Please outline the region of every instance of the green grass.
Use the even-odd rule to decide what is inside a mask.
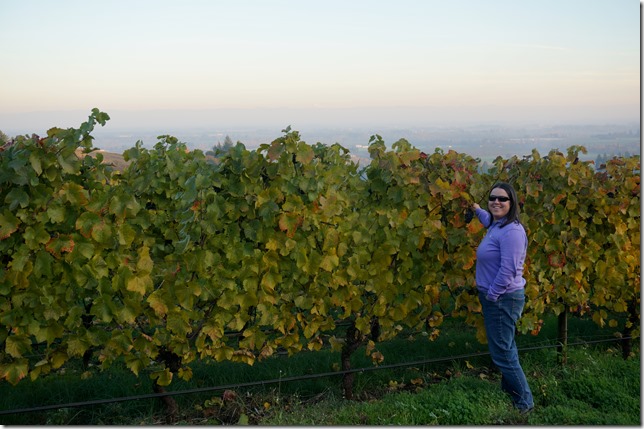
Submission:
[[[556,352],[552,349],[533,352],[523,357],[522,361],[535,398],[536,410],[524,417],[511,407],[509,398],[500,390],[499,375],[489,374],[478,367],[459,369],[458,364],[453,376],[434,384],[419,387],[411,391],[390,391],[376,401],[346,401],[337,396],[331,397],[312,405],[304,404],[288,412],[279,411],[263,420],[260,424],[271,425],[485,425],[510,424],[543,425],[641,425],[640,366],[639,354],[625,361],[617,349],[605,348],[574,347],[569,350],[569,363],[564,366],[557,364]]]
[[[276,356],[252,366],[230,363],[196,362],[192,365],[194,376],[190,382],[176,381],[167,390],[174,391],[268,380],[277,381],[263,386],[236,388],[223,399],[221,390],[175,396],[180,412],[176,424],[209,425],[244,423],[266,425],[485,425],[508,424],[547,425],[641,425],[639,344],[635,346],[633,356],[624,361],[616,343],[569,347],[567,365],[559,365],[555,349],[550,348],[522,352],[521,360],[535,397],[536,409],[527,416],[519,415],[511,406],[510,400],[500,389],[500,376],[491,366],[489,356],[472,356],[487,349],[475,340],[474,332],[453,321],[447,321],[437,341],[401,339],[377,345],[388,365],[433,359],[437,362],[375,371],[368,370],[356,374],[354,389],[356,401],[343,399],[339,376],[321,377],[294,382],[280,381],[292,377],[333,372],[339,362],[339,354],[328,351],[300,353],[290,357]],[[151,383],[146,374],[138,378],[122,365],[115,365],[105,372],[96,371],[88,378],[81,377],[83,370],[73,368],[32,381],[24,380],[15,387],[0,383],[0,410],[14,409],[148,394],[152,392]],[[18,414],[0,415],[0,424],[148,425],[165,423],[163,406],[158,398]],[[591,322],[574,319],[569,324],[570,342],[610,335],[606,330],[600,330]],[[556,336],[556,321],[548,318],[539,336],[521,335],[517,340],[520,348],[551,344]],[[352,358],[352,367],[370,369],[374,366],[361,348]],[[449,359],[458,355],[471,355],[463,359]]]

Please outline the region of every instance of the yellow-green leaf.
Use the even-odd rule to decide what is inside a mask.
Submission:
[[[162,317],[166,315],[168,311],[168,307],[162,297],[159,291],[154,291],[147,299],[147,301],[152,309],[153,309],[158,317]]]
[[[160,371],[153,372],[150,376],[152,379],[156,379],[156,383],[160,386],[165,386],[169,385],[172,381],[173,375],[169,368],[165,368],[164,370]]]
[[[21,359],[21,360],[4,364],[1,366],[2,370],[2,378],[6,379],[10,384],[15,385],[26,376],[29,370],[28,367],[28,361],[25,359]]]
[[[144,296],[148,289],[152,289],[153,285],[152,281],[149,275],[143,276],[136,276],[130,277],[127,281],[126,287],[128,291],[136,292]]]
[[[142,246],[139,250],[139,259],[137,263],[137,271],[142,274],[149,274],[152,270],[154,265],[149,253],[149,246]]]
[[[27,337],[22,335],[12,335],[6,338],[5,345],[5,350],[11,357],[18,358],[22,357],[24,353],[30,350],[31,343]]]
[[[339,266],[339,259],[337,255],[325,255],[322,260],[320,264],[320,267],[325,270],[329,272],[334,271],[332,270]]]

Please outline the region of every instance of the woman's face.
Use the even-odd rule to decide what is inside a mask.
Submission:
[[[488,208],[490,212],[493,216],[495,220],[499,220],[507,215],[510,209],[511,204],[508,193],[504,189],[500,188],[494,188],[491,192],[489,198],[488,204]]]

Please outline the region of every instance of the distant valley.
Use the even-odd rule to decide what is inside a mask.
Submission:
[[[505,127],[488,125],[465,127],[388,128],[377,130],[362,128],[316,128],[308,130],[298,130],[302,140],[310,144],[321,143],[330,145],[337,143],[348,149],[356,159],[369,160],[368,148],[370,135],[381,135],[389,147],[403,137],[420,150],[431,154],[437,147],[444,151],[453,150],[490,162],[498,156],[507,157],[529,155],[534,148],[543,156],[553,149],[564,151],[572,145],[585,146],[588,152],[584,159],[594,160],[601,155],[639,155],[641,139],[639,124],[629,125],[525,127]],[[112,131],[108,128],[95,130],[95,147],[117,155],[132,147],[140,140],[146,148],[151,148],[156,144],[158,135],[170,134],[176,137],[191,149],[199,149],[205,152],[224,142],[227,137],[235,143],[241,142],[250,150],[257,149],[261,144],[269,143],[282,135],[281,130],[232,128],[215,130],[193,129],[176,129],[171,132],[150,130],[130,131]]]

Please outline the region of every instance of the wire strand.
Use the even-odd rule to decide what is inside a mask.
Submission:
[[[489,355],[489,351],[470,354],[465,354],[386,365],[375,366],[307,375],[286,377],[282,378],[199,388],[189,389],[178,391],[139,395],[79,402],[75,402],[9,410],[0,410],[0,415],[5,415],[23,413],[30,413],[57,409],[83,407],[130,401],[200,393],[274,384],[299,381],[338,376],[354,373],[361,373],[386,369],[393,369],[418,366],[455,360],[459,360]],[[632,339],[631,337],[625,337],[601,340],[583,341],[567,344],[568,347],[574,346],[594,344]],[[519,352],[532,351],[551,348],[560,347],[561,343],[544,346],[537,346],[518,348]]]

